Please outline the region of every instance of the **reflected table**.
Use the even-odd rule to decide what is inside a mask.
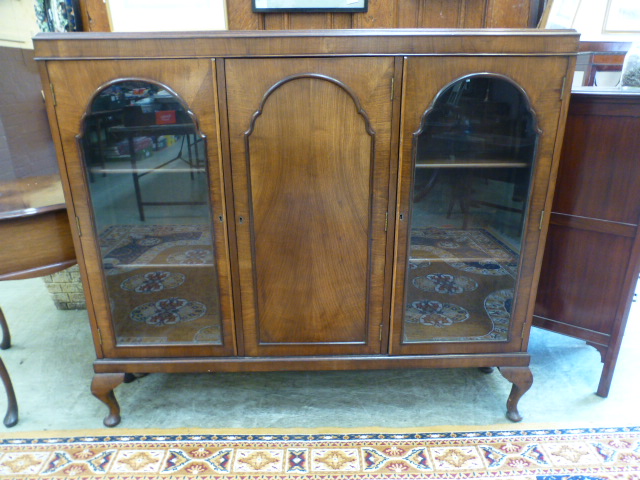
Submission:
[[[59,175],[44,176],[30,177],[0,183],[0,262],[0,280],[11,280],[31,278],[51,274],[67,268],[77,263]],[[17,403],[9,375],[0,357],[0,376],[7,392],[8,407],[4,422],[7,427],[15,425],[18,420]],[[8,349],[11,343],[10,334],[4,315],[0,308],[0,325],[3,335],[0,349]]]
[[[145,221],[144,206],[193,205],[203,205],[203,202],[193,202],[169,201],[157,202],[143,201],[140,180],[143,176],[159,171],[177,160],[181,160],[188,165],[188,171],[193,179],[194,173],[205,173],[204,164],[199,160],[197,150],[198,138],[194,123],[185,124],[148,125],[128,126],[115,126],[108,129],[109,133],[113,135],[124,135],[128,144],[128,153],[130,161],[136,200],[141,221]],[[136,159],[135,138],[146,136],[154,137],[160,135],[172,135],[183,136],[182,145],[186,138],[188,158],[183,158],[182,154],[183,144],[177,156],[151,168],[140,168]],[[109,169],[104,169],[104,173],[110,173]],[[196,149],[194,156],[193,152],[194,146]],[[174,173],[180,171],[173,169]]]

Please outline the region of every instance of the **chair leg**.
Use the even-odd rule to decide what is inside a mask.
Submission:
[[[18,421],[18,407],[12,383],[7,370],[1,358],[0,359],[0,377],[5,387],[8,405],[6,414],[3,422],[6,427],[12,427],[16,425]]]
[[[1,308],[0,309],[0,329],[2,332],[2,340],[0,343],[0,349],[5,350],[11,347],[11,338],[10,333],[6,319]]]

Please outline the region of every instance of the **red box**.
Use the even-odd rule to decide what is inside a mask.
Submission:
[[[167,124],[176,124],[176,110],[168,110],[166,111],[156,111],[155,114],[156,120],[156,124],[160,125]]]

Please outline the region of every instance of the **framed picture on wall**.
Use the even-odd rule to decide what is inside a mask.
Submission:
[[[345,13],[362,12],[366,12],[368,8],[368,0],[252,0],[253,4],[253,11],[258,13],[281,12],[341,12]]]
[[[640,0],[608,0],[605,20],[603,26],[603,33],[640,33]]]

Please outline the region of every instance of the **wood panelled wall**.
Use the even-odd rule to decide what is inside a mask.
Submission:
[[[252,12],[252,0],[227,0],[228,26],[230,30],[268,30],[358,28],[524,28],[536,26],[544,5],[544,0],[369,0],[368,13],[277,13],[259,14]]]

